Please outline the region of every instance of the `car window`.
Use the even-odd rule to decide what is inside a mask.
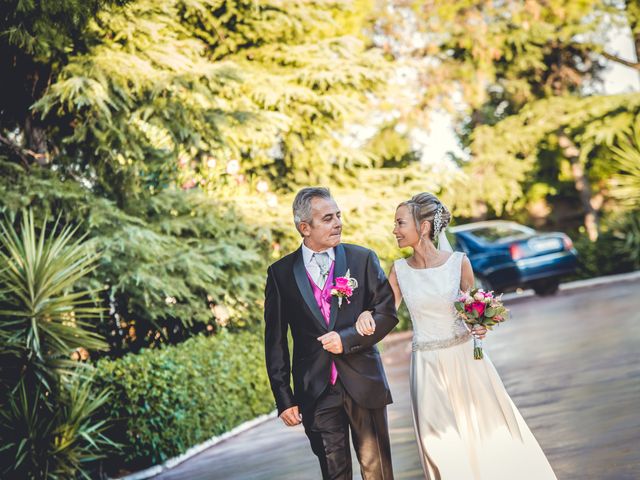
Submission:
[[[524,226],[518,225],[495,225],[497,226],[485,227],[471,230],[470,233],[484,242],[491,243],[507,240],[511,240],[516,238],[529,236],[535,233],[534,230]]]
[[[468,245],[465,243],[464,239],[457,237],[455,237],[455,242],[450,242],[454,251],[460,251],[469,254],[470,252]]]

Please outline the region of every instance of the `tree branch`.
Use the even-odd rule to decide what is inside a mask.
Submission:
[[[604,51],[599,53],[609,60],[613,61],[634,69],[640,71],[640,62],[633,62],[622,58],[616,55]]]
[[[34,160],[39,163],[42,158],[46,158],[46,154],[40,154],[33,151],[29,149],[25,149],[19,146],[4,136],[0,134],[0,143],[4,144],[18,156],[21,160],[25,168],[29,169],[31,164],[30,157]]]
[[[640,61],[635,62],[630,60],[625,59],[615,54],[610,53],[603,50],[601,46],[596,44],[590,43],[583,43],[572,41],[567,44],[583,51],[586,48],[592,52],[601,56],[609,60],[634,69],[640,71]]]

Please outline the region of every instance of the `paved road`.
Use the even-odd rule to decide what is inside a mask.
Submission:
[[[629,282],[562,292],[551,298],[535,297],[515,300],[510,305],[514,319],[492,332],[485,345],[510,394],[546,453],[559,479],[632,480],[640,477],[640,279]],[[158,480],[270,479],[289,480],[320,479],[319,467],[301,427],[287,428],[276,418],[206,450],[173,469],[158,476]],[[389,409],[392,450],[396,479],[423,479],[411,422],[408,391],[409,336],[405,334],[390,335],[383,356],[395,402]]]

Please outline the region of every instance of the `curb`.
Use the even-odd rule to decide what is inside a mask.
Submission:
[[[150,467],[144,470],[120,477],[109,478],[112,480],[145,480],[171,469],[205,450],[219,443],[257,426],[269,420],[277,417],[277,410],[246,422],[223,434],[212,438],[187,450],[185,453],[167,460],[163,464]],[[640,280],[640,271],[626,273],[575,281],[559,285],[559,291],[570,291],[625,281]],[[412,334],[411,331],[391,333],[383,341],[385,348],[389,349],[401,342],[410,340]],[[534,290],[526,290],[520,293],[510,293],[503,296],[503,300],[511,302],[527,299],[535,296]]]
[[[277,417],[277,411],[275,410],[268,414],[262,415],[254,419],[241,424],[235,428],[221,435],[213,437],[206,441],[192,447],[182,454],[172,458],[159,465],[153,466],[141,471],[130,474],[120,477],[110,477],[109,480],[144,480],[153,477],[174,467],[207,449],[229,438],[239,434],[269,420]]]
[[[564,292],[600,286],[625,281],[640,280],[640,271],[635,271],[626,273],[605,276],[582,280],[578,280],[560,284],[559,289],[560,292]],[[502,295],[503,300],[510,302],[521,300],[535,296],[535,292],[530,288],[519,293],[510,293]]]

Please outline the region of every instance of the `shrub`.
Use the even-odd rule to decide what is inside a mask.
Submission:
[[[629,272],[640,268],[640,223],[638,211],[631,212],[613,216],[603,222],[601,233],[596,241],[592,242],[584,236],[576,240],[574,244],[578,252],[580,263],[580,269],[569,279],[580,279]]]
[[[121,458],[112,460],[120,465],[109,465],[108,469],[123,465],[136,469],[162,462],[213,436],[228,431],[244,421],[269,412],[275,407],[264,364],[264,349],[261,335],[249,332],[233,333],[223,331],[214,337],[196,336],[176,346],[169,346],[159,349],[145,349],[136,354],[130,354],[116,360],[102,359],[97,363],[98,375],[96,381],[98,388],[109,387],[114,393],[105,415],[116,420],[109,435],[124,445]]]

